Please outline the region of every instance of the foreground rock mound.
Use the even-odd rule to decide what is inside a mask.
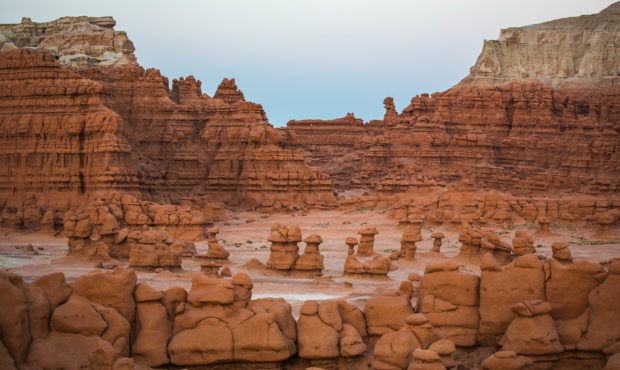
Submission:
[[[488,253],[482,260],[482,278],[460,269],[458,265],[448,261],[427,266],[416,298],[413,284],[409,281],[401,282],[397,292],[387,292],[370,298],[362,310],[343,300],[307,301],[301,307],[299,320],[294,320],[290,304],[279,298],[252,299],[253,283],[247,274],[239,273],[228,279],[208,277],[201,273],[193,274],[190,292],[176,286],[160,291],[144,283],[138,283],[134,271],[120,267],[110,272],[91,271],[68,284],[62,273],[53,273],[29,283],[13,273],[0,272],[0,357],[3,366],[11,368],[112,368],[112,364],[156,367],[177,366],[225,366],[242,367],[342,363],[367,365],[366,356],[373,354],[372,366],[379,369],[451,368],[480,360],[458,357],[473,352],[484,354],[484,348],[465,350],[456,347],[488,346],[501,349],[480,363],[483,369],[518,369],[530,366],[541,368],[575,366],[600,368],[606,360],[611,367],[615,364],[620,346],[620,317],[617,309],[620,292],[620,262],[600,264],[581,261],[566,265],[552,259],[543,264],[532,254],[517,257],[513,263],[503,268]],[[535,285],[540,277],[542,294]],[[417,298],[416,311],[411,303]],[[522,298],[536,295],[543,298]]]
[[[499,343],[504,351],[512,351],[524,355],[541,355],[558,353],[563,351],[553,320],[549,314],[553,307],[547,302],[540,300],[530,300],[511,306],[511,310],[519,316],[512,321],[506,331],[505,336],[501,339]]]
[[[479,308],[480,300],[479,295],[480,277],[460,271],[455,263],[448,262],[438,264],[432,264],[427,266],[421,281],[417,311],[425,315],[438,333],[443,337],[452,340],[457,346],[474,346],[477,342],[477,333],[480,319]]]
[[[246,361],[256,362],[267,361],[282,361],[295,354],[297,350],[295,344],[297,336],[294,319],[292,318],[290,305],[281,299],[263,299],[250,301],[253,284],[246,274],[236,274],[232,280],[214,279],[196,273],[192,280],[192,286],[183,309],[178,309],[174,322],[173,336],[168,347],[171,364],[179,366],[189,366],[206,365],[219,362]]]
[[[366,351],[367,347],[364,341],[367,336],[366,321],[361,311],[342,300],[337,301],[306,301],[301,308],[300,315],[297,323],[298,333],[299,356],[308,359],[325,359],[343,357],[353,357],[361,355]]]

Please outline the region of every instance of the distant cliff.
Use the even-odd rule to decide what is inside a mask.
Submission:
[[[514,80],[534,79],[540,81],[547,86],[592,88],[613,87],[618,85],[618,74],[620,70],[620,48],[618,44],[620,37],[620,2],[616,2],[597,14],[566,18],[523,27],[502,29],[498,40],[487,40],[474,66],[470,70],[470,74],[458,85],[498,85]]]
[[[365,123],[343,119],[328,121],[290,121],[287,129],[293,131],[307,161],[330,175],[338,190],[352,188],[369,188],[389,193],[469,182],[475,188],[485,188],[521,194],[549,195],[564,192],[599,194],[620,194],[620,88],[618,84],[620,31],[620,3],[616,3],[598,14],[558,20],[531,26],[503,30],[499,41],[487,41],[470,75],[454,87],[444,92],[418,96],[399,114],[395,111],[391,97],[384,100],[386,111],[384,119]]]

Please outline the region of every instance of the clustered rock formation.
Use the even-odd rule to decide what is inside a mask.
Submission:
[[[296,325],[291,313],[291,306],[281,299],[268,299],[251,300],[253,282],[244,274],[237,274],[230,280],[208,278],[201,274],[194,275],[190,292],[176,286],[161,292],[141,283],[136,285],[136,274],[120,267],[110,273],[95,272],[84,275],[68,286],[62,272],[41,277],[33,283],[26,283],[17,275],[4,273],[0,274],[0,289],[3,293],[1,326],[0,361],[4,368],[26,367],[43,368],[111,368],[131,360],[143,366],[187,365],[206,365],[220,362],[283,361],[296,353]]]
[[[208,236],[207,240],[208,244],[208,251],[206,255],[197,254],[195,258],[199,263],[203,272],[207,275],[218,277],[220,268],[229,262],[228,257],[231,254],[223,248],[219,243],[217,236],[220,230],[216,227],[212,227],[207,229]]]
[[[46,275],[31,283],[12,273],[0,272],[0,360],[9,368],[19,367],[56,368],[71,366],[109,368],[131,363],[142,366],[200,366],[225,362],[281,362],[297,354],[301,359],[322,360],[356,357],[368,352],[370,343],[374,343],[373,366],[378,369],[447,368],[456,364],[450,355],[459,347],[492,346],[500,350],[482,362],[482,368],[520,368],[535,363],[541,366],[584,358],[600,364],[620,350],[620,313],[617,308],[620,291],[620,262],[605,263],[559,261],[555,258],[543,262],[528,252],[502,268],[492,254],[483,254],[480,276],[462,270],[452,261],[426,265],[417,296],[411,281],[402,282],[397,292],[388,292],[370,298],[362,311],[343,300],[309,301],[303,303],[298,321],[293,320],[290,305],[281,299],[268,298],[251,300],[253,284],[247,274],[239,273],[229,279],[210,278],[201,273],[193,274],[190,292],[176,286],[161,292],[137,281],[134,271],[118,267],[112,272],[92,271],[68,285],[62,273]],[[307,243],[318,242],[313,235]]]
[[[79,228],[82,238],[91,234],[108,235],[113,234],[124,228],[131,230],[140,230],[146,226],[159,228],[166,231],[177,239],[192,241],[203,239],[205,225],[214,222],[207,209],[204,213],[194,209],[168,204],[161,204],[140,200],[130,194],[121,192],[95,193],[95,201],[85,204],[75,212],[68,211],[65,215],[66,219],[65,228],[73,228],[73,224],[78,218],[82,220]]]
[[[102,262],[111,259],[129,259],[130,266],[145,268],[181,268],[182,256],[191,257],[196,253],[195,245],[190,240],[196,240],[202,237],[205,219],[201,213],[172,205],[163,205],[151,202],[141,201],[129,194],[117,192],[107,192],[75,214],[68,213],[64,228],[65,234],[68,238],[68,255],[84,257]],[[187,240],[177,240],[174,236],[178,238]]]
[[[426,266],[424,275],[421,281],[418,303],[418,311],[425,315],[430,323],[434,326],[438,334],[445,338],[452,340],[456,345],[466,347],[475,345],[479,323],[479,293],[480,277],[460,271],[455,263],[447,262],[439,264],[430,264]]]
[[[181,366],[202,365],[221,362],[244,361],[258,362],[265,361],[283,361],[296,353],[295,341],[297,336],[294,319],[292,318],[290,305],[281,299],[268,299],[251,300],[253,283],[246,274],[237,274],[231,280],[209,278],[197,273],[192,280],[192,288],[187,295],[187,301],[179,304],[176,309],[171,339],[168,345],[170,363]]]
[[[272,243],[270,247],[271,252],[268,260],[266,266],[270,269],[289,275],[314,277],[321,275],[324,266],[323,262],[324,256],[320,254],[319,246],[323,241],[321,237],[316,234],[312,234],[304,239],[306,246],[304,252],[300,257],[298,244],[302,239],[301,229],[296,225],[289,228],[282,224],[273,224],[270,235],[267,240]]]
[[[380,232],[374,227],[368,227],[357,232],[361,235],[359,243],[354,237],[348,237],[345,242],[348,247],[348,255],[345,261],[344,268],[344,274],[354,277],[385,277],[394,268],[389,258],[378,254],[374,250],[374,236]],[[356,245],[358,249],[356,253],[355,249]]]
[[[343,300],[315,301],[305,301],[301,309],[297,324],[299,356],[308,359],[325,359],[343,357],[352,357],[359,356],[366,352],[367,346],[364,341],[367,337],[366,322],[363,313],[358,309]]]
[[[401,239],[401,247],[400,251],[393,252],[390,256],[391,259],[403,258],[407,260],[414,260],[417,249],[416,243],[422,240],[421,230],[422,222],[421,220],[414,220],[417,222],[408,222],[412,226],[406,226]],[[439,249],[441,242],[439,238],[439,245],[437,249]],[[435,252],[439,252],[439,250],[434,250]],[[434,242],[435,245],[438,242]]]

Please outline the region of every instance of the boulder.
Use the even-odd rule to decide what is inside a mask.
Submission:
[[[195,328],[182,331],[173,337],[168,346],[168,350],[171,364],[179,366],[191,366],[212,364],[214,363],[231,361],[233,358],[233,337],[232,332],[229,327],[217,319],[209,318],[200,322]]]
[[[66,282],[64,273],[60,272],[56,272],[42,276],[34,281],[34,285],[35,285],[44,290],[51,307],[49,307],[53,310],[68,299],[72,291]]]
[[[168,343],[172,335],[172,324],[169,320],[166,308],[160,302],[154,301],[139,302],[136,307],[136,322],[134,328],[134,336],[132,346],[132,355],[136,362],[143,365],[151,367],[156,367],[165,365],[169,363],[168,350],[167,352]]]
[[[118,267],[112,272],[103,272],[95,271],[77,278],[75,282],[71,284],[71,288],[74,294],[80,295],[92,302],[115,308],[120,313],[131,323],[134,319],[135,313],[135,302],[133,296],[133,292],[136,284],[137,278],[134,271],[122,267]]]
[[[55,331],[63,333],[78,334],[86,336],[100,336],[107,327],[107,323],[88,301],[81,297],[74,295],[65,303],[56,308],[52,315],[50,323],[50,328]]]
[[[364,309],[364,313],[366,320],[368,333],[371,335],[381,335],[398,330],[404,326],[406,317],[414,313],[409,297],[400,296],[378,295],[369,299]]]
[[[544,355],[560,353],[564,350],[559,340],[559,336],[556,330],[553,320],[549,314],[551,311],[551,305],[547,302],[540,300],[531,300],[516,304],[511,307],[512,311],[519,315],[510,324],[500,342],[503,351],[512,351],[518,354],[529,355]]]

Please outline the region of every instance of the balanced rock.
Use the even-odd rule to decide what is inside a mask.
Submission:
[[[564,350],[560,342],[553,320],[549,314],[552,308],[550,303],[539,300],[529,300],[511,306],[511,310],[518,315],[509,325],[504,336],[499,343],[504,351],[512,351],[518,354],[529,355],[535,355],[556,354]]]

